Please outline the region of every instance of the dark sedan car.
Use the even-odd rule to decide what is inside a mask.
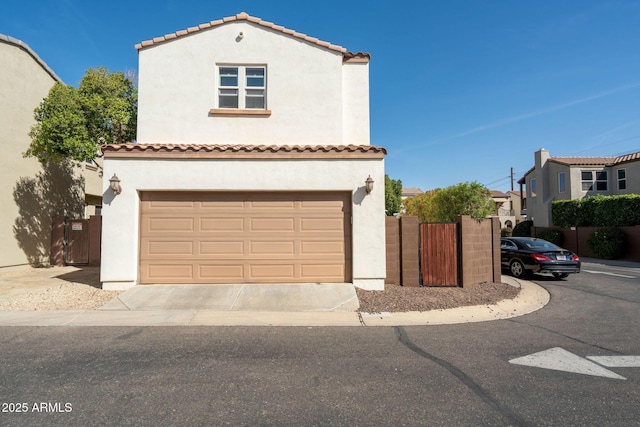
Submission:
[[[517,278],[521,277],[527,273],[533,272],[538,273],[551,273],[554,277],[559,279],[567,277],[571,273],[579,273],[581,264],[578,256],[567,250],[559,247],[545,240],[528,237],[510,237],[508,238],[501,238],[501,264],[503,268],[508,269],[513,276]]]

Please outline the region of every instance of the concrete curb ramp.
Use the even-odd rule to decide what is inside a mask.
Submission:
[[[271,303],[261,298],[259,309],[255,302],[256,293],[245,285],[225,289],[209,287],[205,292],[210,293],[209,298],[197,297],[199,302],[194,306],[193,294],[189,294],[188,289],[178,290],[174,287],[166,287],[145,300],[144,293],[152,291],[150,287],[138,287],[124,293],[98,310],[84,311],[0,311],[0,326],[307,326],[311,327],[328,326],[369,326],[436,325],[478,322],[510,318],[525,315],[544,307],[549,301],[549,294],[545,289],[531,282],[503,276],[502,282],[521,288],[519,295],[512,300],[504,300],[489,306],[474,306],[424,312],[388,313],[358,313],[353,285],[343,285],[344,289],[338,287],[331,298],[336,298],[329,307],[334,307],[329,311],[306,311],[303,301],[310,297],[304,292],[313,292],[316,298],[329,297],[320,290],[300,290],[298,310],[278,311],[278,294],[270,293]],[[209,301],[217,301],[214,305]]]

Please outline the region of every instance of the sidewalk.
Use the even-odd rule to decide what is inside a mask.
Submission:
[[[258,308],[243,310],[169,308],[158,305],[132,307],[123,302],[123,294],[97,310],[79,311],[0,311],[0,326],[158,326],[366,326],[437,325],[489,321],[520,316],[536,311],[548,303],[549,295],[545,289],[531,282],[502,275],[503,282],[521,288],[519,295],[512,300],[504,300],[494,305],[462,307],[453,309],[422,312],[390,313],[360,313],[353,311],[265,311]]]

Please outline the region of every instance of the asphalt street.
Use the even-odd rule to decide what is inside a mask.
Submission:
[[[564,359],[555,365],[544,358],[539,367],[510,363],[519,358],[558,349],[582,364],[590,356],[640,356],[640,269],[585,263],[581,273],[560,281],[540,276],[532,279],[551,292],[550,304],[535,313],[511,319],[458,325],[390,327],[0,327],[0,425],[254,425],[533,426],[640,426],[640,367],[606,367],[620,379],[557,369],[574,366]]]

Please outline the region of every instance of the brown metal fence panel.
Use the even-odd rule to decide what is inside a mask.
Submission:
[[[89,221],[82,219],[69,219],[66,224],[66,240],[67,244],[66,248],[65,259],[66,264],[89,264]]]
[[[458,265],[458,235],[456,223],[422,223],[420,226],[420,244],[421,268],[422,282],[423,286],[458,286],[459,282]]]

